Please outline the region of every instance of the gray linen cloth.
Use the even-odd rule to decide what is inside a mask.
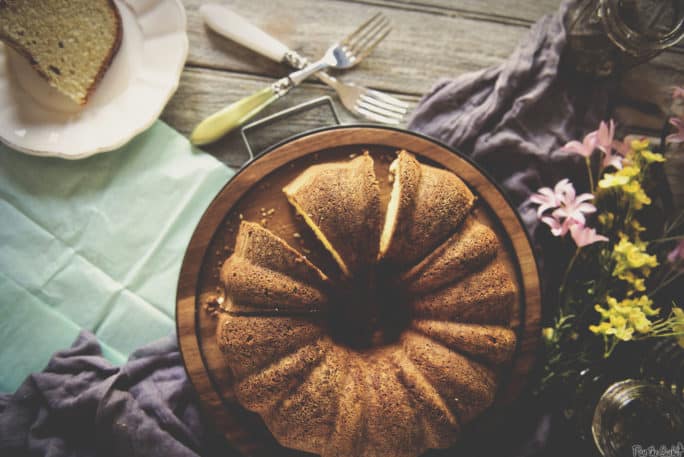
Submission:
[[[43,372],[30,375],[14,394],[0,395],[0,455],[7,457],[42,456],[61,457],[120,456],[194,457],[207,454],[212,448],[223,448],[222,456],[233,455],[223,446],[215,446],[206,432],[201,420],[196,396],[185,372],[175,337],[168,337],[143,347],[132,354],[127,363],[120,367],[112,366],[103,356],[97,339],[91,332],[83,331],[71,348],[56,353]]]

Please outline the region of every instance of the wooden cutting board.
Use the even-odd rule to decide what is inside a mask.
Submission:
[[[428,138],[402,130],[382,127],[346,127],[342,126],[301,135],[276,146],[247,165],[231,179],[211,203],[196,228],[185,255],[178,284],[176,317],[179,344],[187,372],[201,400],[204,412],[235,448],[249,456],[295,456],[309,455],[279,446],[257,414],[246,411],[235,400],[230,372],[215,341],[216,313],[207,303],[220,291],[218,275],[221,264],[231,253],[239,224],[242,219],[261,223],[307,255],[312,261],[333,277],[339,273],[334,262],[300,219],[295,216],[281,190],[283,186],[312,164],[346,160],[367,151],[374,157],[376,174],[380,182],[384,208],[389,196],[388,168],[397,150],[405,149],[415,154],[420,161],[451,170],[465,181],[478,198],[474,212],[477,218],[494,229],[502,243],[506,264],[518,287],[519,293],[512,324],[518,336],[518,345],[510,367],[504,372],[495,404],[487,415],[491,416],[518,396],[523,388],[534,361],[540,333],[541,309],[540,284],[537,267],[529,240],[516,212],[493,182],[466,158]]]

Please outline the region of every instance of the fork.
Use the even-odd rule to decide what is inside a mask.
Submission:
[[[249,96],[228,106],[205,119],[195,128],[190,137],[192,143],[199,145],[207,144],[217,140],[235,128],[241,125],[276,100],[284,96],[292,89],[311,76],[326,68],[347,69],[356,65],[366,57],[387,35],[392,30],[388,23],[381,15],[376,14],[339,42],[332,45],[325,53],[321,59],[308,65],[304,68],[296,71]]]
[[[278,40],[233,11],[223,4],[208,4],[200,6],[200,12],[205,22],[213,31],[242,45],[274,61],[284,63],[296,69],[301,69],[310,63],[307,59]],[[399,124],[408,110],[408,104],[396,98],[381,92],[351,83],[345,83],[338,80],[326,72],[322,71],[315,75],[320,80],[331,87],[337,92],[341,102],[351,112],[372,121],[390,124]]]

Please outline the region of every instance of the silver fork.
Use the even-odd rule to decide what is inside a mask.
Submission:
[[[292,89],[314,74],[327,68],[348,69],[362,61],[384,38],[391,29],[387,23],[377,21],[375,16],[369,20],[365,22],[343,40],[330,46],[322,58],[301,70],[296,71],[265,88],[243,99],[232,104],[203,120],[193,131],[190,138],[193,143],[200,145],[214,142],[235,128],[241,125],[276,100],[284,96]]]
[[[274,61],[284,63],[296,69],[301,69],[310,64],[308,60],[272,36],[257,27],[224,5],[220,4],[207,4],[200,7],[200,11],[206,24],[215,32],[236,42]],[[393,124],[400,123],[408,109],[408,104],[390,95],[355,84],[342,82],[322,70],[315,75],[322,81],[336,90],[343,105],[353,113],[361,116],[372,121]],[[370,19],[388,24],[387,20],[379,14]]]

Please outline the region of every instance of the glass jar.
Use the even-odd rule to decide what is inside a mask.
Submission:
[[[678,451],[684,452],[684,406],[671,392],[661,386],[638,380],[625,380],[613,384],[603,393],[596,407],[592,424],[592,432],[596,446],[604,457],[631,457],[649,454],[651,446],[657,452],[663,450],[667,452]]]
[[[604,77],[618,74],[638,64],[646,61],[679,42],[684,36],[684,0],[577,0],[571,6],[566,17],[566,27],[568,35],[568,44],[565,58],[567,63],[578,72],[597,77]]]

